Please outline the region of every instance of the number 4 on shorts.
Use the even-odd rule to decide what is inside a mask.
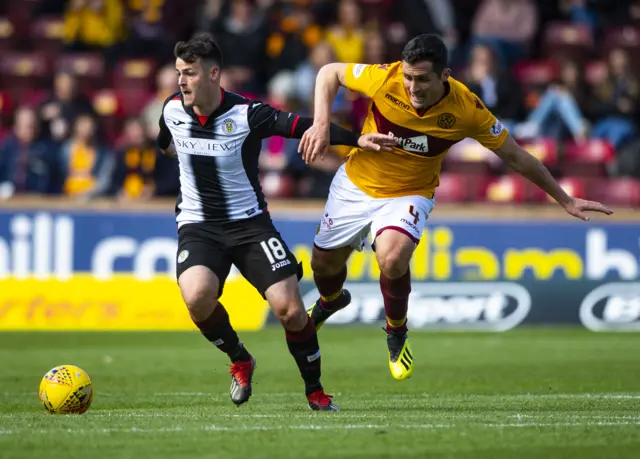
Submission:
[[[414,217],[413,225],[417,225],[417,222],[418,224],[420,214],[417,210],[416,212],[415,209],[413,205],[410,205],[409,210],[410,215]]]
[[[287,256],[286,250],[280,241],[277,238],[273,237],[266,241],[262,241],[260,244],[268,259],[271,264],[274,264],[278,261],[284,260]]]

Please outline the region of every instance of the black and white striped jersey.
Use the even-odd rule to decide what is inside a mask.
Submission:
[[[178,155],[180,172],[180,191],[176,206],[176,219],[179,226],[187,223],[206,222],[225,222],[250,218],[263,212],[267,206],[259,181],[258,159],[261,149],[262,139],[270,136],[299,137],[311,124],[311,118],[302,118],[287,112],[280,111],[267,104],[250,100],[236,94],[222,90],[221,105],[208,117],[198,116],[191,107],[185,107],[180,92],[166,99],[160,121],[160,132],[157,145],[164,150],[173,142]],[[304,124],[305,130],[299,129]]]

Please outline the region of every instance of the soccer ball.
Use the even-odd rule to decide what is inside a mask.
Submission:
[[[78,367],[73,365],[61,365],[52,369],[45,374],[40,384],[39,393],[39,398],[43,405],[49,412],[59,414],[63,413],[66,414],[70,413],[81,414],[88,410],[93,400],[93,387],[91,379],[85,371]]]

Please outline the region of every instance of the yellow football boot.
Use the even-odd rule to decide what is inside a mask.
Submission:
[[[413,354],[406,334],[387,333],[387,343],[389,351],[389,366],[392,376],[397,380],[404,380],[411,377],[413,370]]]

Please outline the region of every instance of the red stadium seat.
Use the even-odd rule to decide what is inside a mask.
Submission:
[[[436,198],[437,202],[446,202],[444,203],[477,201],[482,198],[483,191],[488,182],[488,177],[478,174],[472,174],[450,173],[444,172],[440,174],[439,185],[436,190]]]
[[[514,68],[515,76],[523,86],[545,86],[555,79],[557,77],[558,71],[557,63],[552,60],[540,60],[536,61],[523,61],[516,64]]]
[[[585,78],[587,83],[591,85],[595,85],[601,81],[606,77],[607,71],[607,66],[606,62],[602,61],[593,61],[586,64],[585,69]]]
[[[453,145],[449,150],[443,161],[443,166],[446,171],[457,173],[474,173],[483,175],[490,172],[492,165],[499,165],[500,159],[492,152],[484,147],[476,140],[468,138],[461,141]]]
[[[617,178],[603,181],[601,185],[594,188],[590,194],[590,198],[599,200],[607,205],[630,206],[640,206],[640,180],[633,178]]]
[[[604,42],[607,50],[608,49],[619,47],[636,50],[640,49],[640,27],[625,26],[623,27],[617,27],[606,30]]]
[[[487,201],[501,203],[521,203],[526,201],[528,197],[528,185],[526,179],[518,175],[504,175],[490,182],[486,188],[485,197]]]
[[[96,53],[72,53],[61,55],[57,60],[55,66],[56,72],[65,72],[75,74],[78,78],[79,90],[82,92],[96,90],[104,87],[105,79],[105,61],[103,55]]]
[[[569,195],[573,197],[585,199],[587,198],[587,185],[585,180],[580,177],[564,177],[557,180],[562,189]],[[538,187],[533,187],[532,199],[537,202],[546,202],[555,203],[555,200]]]
[[[569,22],[555,21],[549,23],[544,30],[544,44],[547,55],[556,57],[561,56],[567,57],[568,56],[581,60],[587,56],[593,46],[593,37],[590,28],[586,25]]]
[[[15,50],[18,39],[15,28],[8,18],[4,17],[0,17],[0,50],[4,51],[11,50]]]
[[[566,152],[564,168],[565,174],[571,176],[604,176],[607,172],[606,167],[615,157],[614,147],[604,140],[592,139],[582,143],[570,142],[566,145]]]
[[[143,59],[127,59],[118,62],[114,71],[113,78],[113,88],[117,90],[123,90],[142,89],[149,92],[153,87],[157,65],[154,61]]]
[[[62,48],[62,42],[64,35],[64,22],[62,17],[56,16],[41,17],[33,23],[30,28],[30,34],[34,48],[46,54],[49,59],[54,59]]]
[[[0,75],[3,87],[11,89],[12,94],[16,100],[22,100],[23,96],[25,92],[31,91],[35,88],[43,88],[50,77],[49,67],[46,61],[42,55],[37,53],[27,53],[5,52],[0,59]]]
[[[521,146],[540,161],[548,165],[555,165],[558,160],[558,145],[555,140],[548,138],[541,138],[534,140],[525,142],[521,144]]]
[[[134,89],[130,90],[122,90],[118,92],[118,97],[122,111],[124,116],[139,116],[142,111],[147,104],[154,96],[152,92],[139,89]]]

